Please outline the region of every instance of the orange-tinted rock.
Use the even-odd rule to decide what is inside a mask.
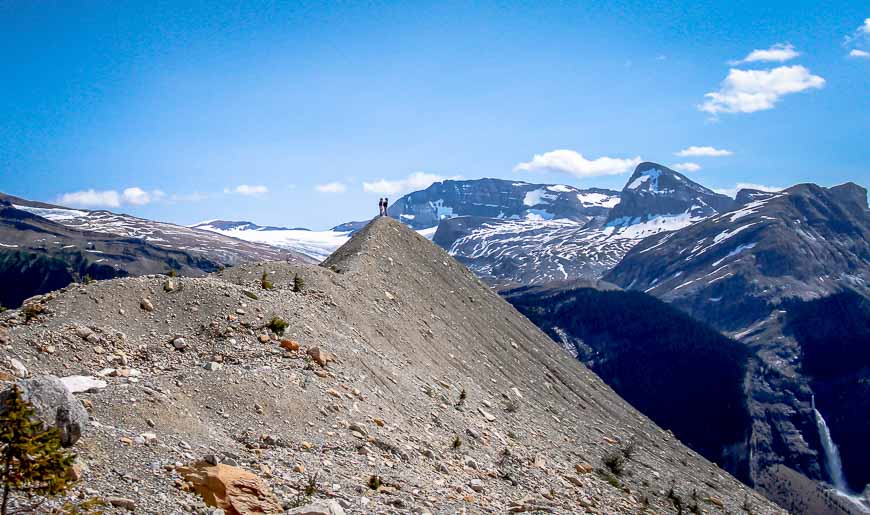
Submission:
[[[207,505],[223,509],[227,514],[240,515],[252,513],[273,514],[283,513],[282,505],[272,492],[268,485],[258,476],[240,468],[223,464],[211,465],[203,460],[191,466],[177,469],[182,475],[193,487],[196,492],[200,494]]]

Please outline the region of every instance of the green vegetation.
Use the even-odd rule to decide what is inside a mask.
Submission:
[[[381,477],[377,475],[371,475],[368,481],[368,487],[373,490],[377,490],[381,487],[382,483]]]
[[[463,442],[461,438],[457,435],[453,437],[453,440],[451,446],[454,449],[459,449],[462,445]]]
[[[621,475],[624,472],[626,463],[626,458],[620,450],[614,450],[607,453],[602,459],[602,461],[609,471],[613,474],[617,476]]]
[[[274,315],[267,326],[268,328],[278,335],[283,335],[284,331],[285,331],[289,324],[282,318]]]
[[[295,274],[293,281],[293,292],[297,293],[302,292],[305,287],[305,283],[303,278],[299,274]]]
[[[64,492],[68,487],[67,476],[76,457],[61,448],[60,433],[56,428],[45,429],[43,423],[34,418],[34,410],[22,397],[20,388],[13,386],[5,402],[5,412],[0,417],[0,475],[3,490],[0,514],[5,515],[10,514],[8,506],[12,493],[21,493],[31,501],[35,497],[50,497]],[[33,504],[28,510],[33,512],[44,500]]]
[[[268,273],[264,270],[260,279],[261,287],[266,290],[270,290],[274,288],[274,287],[273,283],[269,280]]]

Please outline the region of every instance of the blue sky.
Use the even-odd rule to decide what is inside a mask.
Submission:
[[[185,224],[212,218],[251,220],[262,224],[322,227],[369,216],[383,191],[393,197],[440,177],[496,177],[621,189],[636,158],[667,164],[693,163],[690,177],[712,188],[731,189],[742,183],[779,187],[807,181],[830,185],[852,180],[870,187],[870,9],[866,2],[695,2],[688,6],[667,2],[355,2],[213,2],[2,2],[0,17],[0,191],[39,200],[99,207]],[[690,147],[711,147],[728,155],[711,156],[711,149],[674,155]]]

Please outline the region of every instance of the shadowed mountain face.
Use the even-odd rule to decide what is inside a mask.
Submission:
[[[94,232],[76,230],[13,207],[7,202],[0,200],[0,285],[0,304],[9,307],[17,307],[25,298],[57,289],[84,278],[101,279],[166,272],[172,270],[184,275],[201,275],[218,269],[219,263],[175,250],[167,249],[133,238],[125,238]]]
[[[200,276],[224,266],[252,260],[273,259],[298,259],[297,255],[264,245],[253,244],[203,231],[102,211],[75,210],[17,198],[0,194],[0,280],[4,286],[0,291],[0,306],[17,307],[26,298],[60,288],[74,281],[81,281],[86,278],[99,279],[169,272],[173,270],[180,275]]]
[[[733,211],[713,217],[680,231],[649,238],[632,250],[619,265],[606,276],[607,280],[626,288],[647,291],[724,330],[739,330],[771,313],[768,304],[792,297],[808,299],[835,293],[848,286],[865,295],[870,294],[870,215],[867,206],[865,189],[850,184],[827,190],[815,185],[799,185],[777,194],[764,194],[753,199],[744,194],[741,198],[749,201]]]
[[[554,287],[522,288],[502,293],[506,299],[569,352],[587,365],[624,398],[664,428],[670,429],[685,443],[712,461],[719,463],[742,480],[749,480],[747,440],[751,427],[746,395],[742,386],[750,353],[744,345],[723,336],[717,331],[659,300],[639,292],[607,291],[571,285],[559,285]]]
[[[23,199],[0,193],[0,199],[9,202],[16,209],[27,212],[79,231],[100,233],[125,238],[140,240],[159,247],[188,254],[198,259],[207,259],[227,266],[246,262],[287,259],[294,260],[311,260],[297,253],[261,244],[248,242],[207,231],[102,210],[96,211],[73,209]]]
[[[208,454],[232,459],[249,470],[274,472],[264,477],[288,504],[306,489],[306,476],[287,467],[293,462],[317,477],[317,498],[342,498],[351,514],[423,511],[428,506],[439,512],[540,512],[572,514],[592,505],[602,513],[671,513],[684,504],[736,513],[745,505],[758,513],[781,513],[775,506],[684,445],[640,413],[444,251],[396,220],[380,217],[356,234],[320,266],[282,262],[237,265],[203,278],[180,278],[174,290],[162,289],[163,277],[132,277],[73,287],[41,298],[45,314],[27,322],[18,311],[0,314],[6,345],[0,347],[0,364],[9,353],[24,362],[33,374],[93,373],[108,365],[109,354],[91,352],[88,341],[95,339],[138,371],[137,382],[109,375],[106,388],[88,396],[98,428],[87,431],[76,451],[89,465],[86,486],[102,497],[117,490],[118,476],[131,476],[139,487],[138,510],[149,513],[170,513],[192,495],[175,487],[178,475],[151,471],[149,463],[172,463]],[[160,445],[118,445],[122,435],[156,432]],[[372,474],[382,475],[389,487],[363,496]],[[263,323],[274,316],[289,322],[281,337]],[[41,354],[33,342],[52,343],[54,352]],[[263,271],[275,282],[271,290],[259,285]],[[291,278],[304,277],[303,291],[293,291]],[[149,309],[142,309],[142,296],[149,298]],[[183,351],[172,344],[181,336]]]
[[[678,231],[649,238],[633,249],[605,278],[623,287],[652,294],[744,342],[753,351],[747,381],[753,425],[751,442],[753,479],[758,481],[782,464],[815,480],[827,480],[825,459],[811,402],[814,392],[821,412],[830,411],[837,427],[832,433],[854,443],[852,435],[867,431],[863,423],[844,415],[863,403],[854,401],[866,394],[866,384],[860,380],[833,381],[821,379],[804,357],[819,347],[810,336],[814,328],[853,324],[838,314],[837,302],[819,304],[812,317],[817,324],[802,325],[794,320],[799,302],[822,298],[849,290],[859,297],[870,296],[870,219],[866,190],[852,183],[828,189],[807,183],[775,194],[747,191],[738,195],[738,208]],[[846,474],[866,479],[866,470],[851,456]],[[853,370],[842,377],[864,377]],[[855,452],[856,445],[850,442],[850,452]],[[769,481],[765,486],[779,492]],[[805,327],[802,331],[785,327]]]
[[[846,480],[853,491],[859,492],[870,483],[870,464],[866,458],[868,446],[867,437],[870,433],[870,417],[855,415],[870,413],[870,300],[851,291],[847,291],[832,296],[807,302],[795,301],[786,303],[787,316],[784,331],[798,342],[801,350],[801,370],[809,379],[815,398],[816,406],[825,418],[833,439],[839,449]]]

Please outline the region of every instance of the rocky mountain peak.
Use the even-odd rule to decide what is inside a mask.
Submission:
[[[584,222],[595,216],[603,216],[619,202],[618,192],[599,188],[582,189],[562,184],[539,184],[490,178],[474,180],[448,180],[432,184],[426,189],[408,194],[392,202],[389,210],[389,214],[416,229],[431,228],[448,219],[459,216],[471,216],[496,219],[532,219],[545,220],[562,219]]]
[[[650,161],[639,164],[620,195],[620,203],[609,213],[608,224],[621,226],[646,222],[658,217],[671,217],[684,215],[692,219],[701,219],[730,209],[734,205],[734,200],[724,195],[719,194],[691,180],[684,175],[662,165]]]

